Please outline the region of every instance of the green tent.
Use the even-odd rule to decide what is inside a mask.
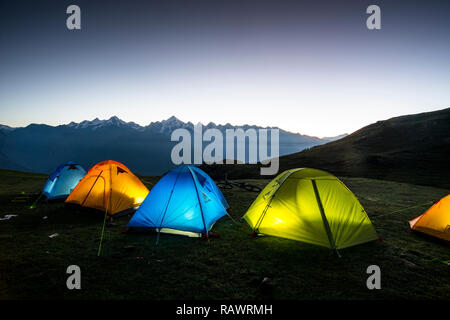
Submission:
[[[336,177],[326,172],[316,169],[303,168],[287,170],[280,174],[267,185],[252,204],[244,216],[251,228],[257,233],[276,236],[301,241],[334,249],[340,249],[378,239],[377,234],[366,212],[352,192]]]

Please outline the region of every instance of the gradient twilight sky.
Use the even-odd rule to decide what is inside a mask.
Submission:
[[[115,115],[124,120],[146,125],[174,115],[184,121],[276,126],[290,131],[319,136],[329,136],[352,132],[368,124],[394,116],[436,110],[450,106],[450,1],[320,1],[213,0],[145,1],[88,1],[78,0],[38,1],[2,0],[0,7],[0,123],[12,126],[24,126],[32,123],[61,124],[95,118],[105,119]],[[82,14],[82,31],[69,31],[66,27],[66,7],[71,4],[79,4]],[[381,7],[382,30],[366,29],[366,7],[374,3]]]

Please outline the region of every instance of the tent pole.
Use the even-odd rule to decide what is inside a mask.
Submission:
[[[110,212],[112,212],[112,166],[110,163],[110,179],[109,194],[108,196],[109,200],[108,198]]]
[[[159,239],[159,237],[160,231],[162,227],[162,224],[168,208],[168,206],[172,197],[174,190],[175,187],[179,177],[180,173],[180,171],[179,171],[176,178],[171,191],[170,195],[168,199],[165,207],[164,210],[160,223],[158,230],[158,234],[157,243]]]
[[[193,173],[189,167],[187,167],[190,173],[193,180],[196,191],[197,197],[200,206],[201,216],[202,214],[202,219],[206,236],[209,242],[208,230],[207,230],[204,218],[203,208],[202,205],[198,191],[197,185],[197,181],[196,178]]]
[[[103,169],[99,174],[94,182],[91,187],[89,191],[84,199],[80,205],[81,206],[83,206],[87,198],[90,194],[94,186],[101,175],[103,171]]]
[[[332,250],[337,250],[333,237],[328,221],[325,214],[324,210],[317,187],[316,182],[315,180],[311,180],[313,187],[318,206],[322,217],[323,222]]]
[[[278,182],[276,189],[271,196],[271,197],[263,212],[257,221],[257,222],[253,231],[256,233],[258,233],[259,228],[268,210],[271,206],[272,201],[279,190],[283,184],[293,173],[297,171],[298,170],[294,171],[293,171],[286,175],[282,181]]]

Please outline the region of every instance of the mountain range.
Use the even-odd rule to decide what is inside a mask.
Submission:
[[[52,172],[60,163],[70,160],[77,161],[87,169],[96,163],[108,159],[112,159],[125,163],[132,171],[145,175],[159,175],[174,167],[170,158],[172,148],[177,142],[170,141],[170,136],[175,129],[184,128],[193,133],[194,124],[190,122],[184,122],[173,116],[166,120],[153,122],[145,127],[133,122],[126,122],[114,116],[107,120],[96,119],[56,126],[52,126],[44,124],[31,124],[25,127],[15,128],[0,124],[0,168],[25,171],[48,173]],[[289,132],[280,129],[279,133],[280,145],[280,155],[286,155],[342,138],[346,134],[335,137],[321,138]],[[204,130],[214,128],[224,133],[226,129],[263,129],[263,127],[250,125],[234,126],[228,123],[224,125],[217,125],[211,122],[204,126]]]

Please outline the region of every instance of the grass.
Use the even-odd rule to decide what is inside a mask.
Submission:
[[[404,208],[439,199],[448,194],[449,190],[387,181],[357,178],[342,178],[343,182],[353,191],[367,211],[378,233],[385,241],[365,244],[342,250],[340,259],[333,256],[328,249],[274,237],[249,237],[250,231],[240,218],[257,194],[234,189],[223,191],[232,208],[232,216],[239,224],[235,224],[229,217],[222,217],[212,229],[221,237],[205,240],[162,234],[156,247],[156,234],[125,234],[121,232],[130,218],[123,217],[106,227],[101,257],[96,257],[104,214],[58,203],[38,202],[35,209],[29,209],[46,179],[43,175],[0,170],[0,217],[6,214],[19,215],[0,223],[0,299],[260,299],[264,298],[285,299],[450,299],[450,267],[440,261],[450,259],[450,245],[409,231],[407,220],[423,212],[428,206],[409,209],[390,215],[385,214]],[[80,265],[82,274],[82,290],[68,290],[66,286],[66,268],[73,264]],[[366,288],[366,268],[372,264],[380,265],[382,290],[370,290]],[[272,280],[272,291],[262,291],[260,285],[265,276]],[[263,188],[268,180],[246,180]],[[150,187],[158,178],[143,177],[145,183]],[[48,237],[57,232],[57,238]]]

